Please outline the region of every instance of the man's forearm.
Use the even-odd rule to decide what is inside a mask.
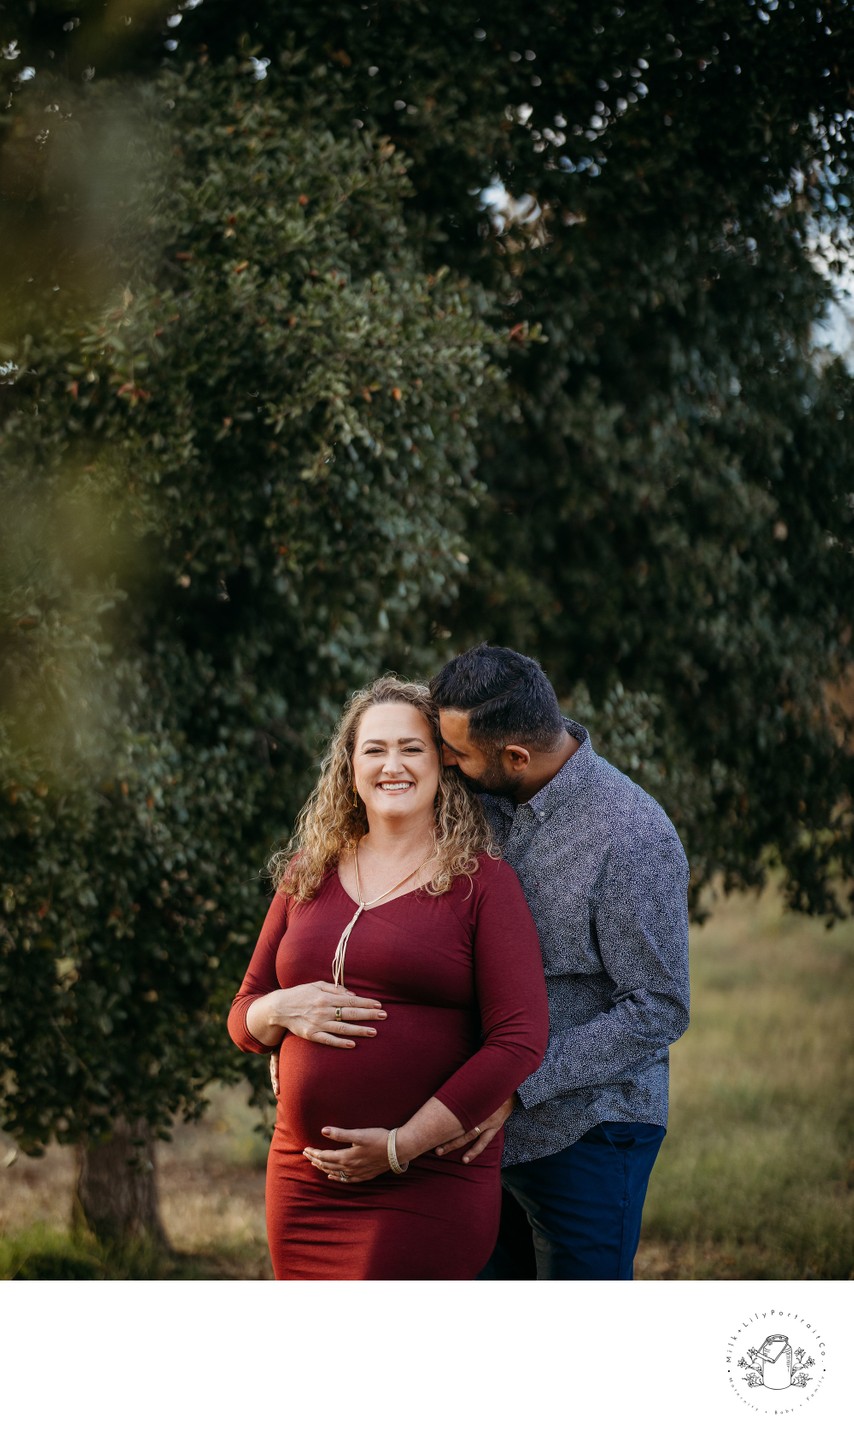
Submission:
[[[519,1086],[517,1091],[520,1104],[527,1109],[581,1089],[607,1086],[625,1079],[657,1057],[684,1032],[688,1022],[687,1008],[677,1000],[632,995],[586,1024],[551,1033],[544,1061],[539,1069]]]

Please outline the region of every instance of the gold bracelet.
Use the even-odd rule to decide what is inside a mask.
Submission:
[[[399,1129],[393,1128],[388,1132],[387,1147],[387,1155],[391,1171],[398,1176],[402,1174],[409,1168],[409,1161],[401,1165],[398,1160],[396,1148],[396,1136]]]

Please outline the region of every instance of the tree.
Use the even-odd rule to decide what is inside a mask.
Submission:
[[[472,288],[421,269],[401,219],[408,174],[393,145],[373,137],[337,138],[225,67],[184,83],[172,76],[131,96],[106,84],[64,106],[52,146],[80,166],[44,163],[41,206],[70,209],[77,235],[91,233],[92,208],[102,205],[105,156],[110,155],[116,185],[94,231],[111,277],[123,281],[106,312],[92,302],[85,244],[61,271],[71,291],[57,320],[30,304],[6,363],[2,445],[4,484],[3,693],[8,697],[0,740],[5,902],[0,969],[0,1051],[11,1076],[2,1096],[3,1124],[32,1152],[52,1134],[81,1146],[80,1202],[86,1220],[102,1237],[161,1236],[154,1198],[152,1137],[166,1137],[175,1115],[198,1113],[208,1078],[228,1072],[223,1017],[261,918],[256,872],[306,792],[320,738],[347,691],[383,665],[401,618],[458,582],[461,514],[473,495],[474,431],[486,397],[499,397],[492,336],[477,316]],[[27,145],[56,86],[45,83],[17,113],[17,145]],[[85,159],[99,150],[102,166],[93,177]]]
[[[663,798],[685,836],[692,861],[695,898],[714,875],[730,886],[761,885],[771,863],[781,867],[789,903],[810,913],[840,914],[839,881],[852,878],[851,720],[833,700],[850,667],[852,380],[844,365],[819,349],[815,330],[832,300],[834,276],[850,264],[852,16],[846,5],[746,4],[739,0],[617,6],[580,3],[466,5],[289,6],[285,21],[275,5],[256,6],[249,25],[214,0],[184,18],[179,49],[217,58],[241,41],[267,80],[341,126],[374,126],[388,134],[411,161],[410,231],[421,235],[427,264],[446,263],[496,296],[495,325],[509,338],[516,419],[503,414],[482,429],[478,472],[488,492],[472,521],[469,579],[434,621],[433,637],[449,653],[485,635],[538,654],[569,703],[594,722],[607,751]],[[491,216],[483,196],[494,178],[505,187],[504,214]],[[514,345],[539,327],[547,343]]]
[[[462,550],[472,558],[464,587],[428,617],[422,608],[399,638],[402,661],[430,639],[442,656],[486,634],[538,654],[569,703],[594,722],[605,749],[663,798],[685,835],[692,861],[695,900],[714,875],[728,886],[761,885],[771,863],[781,867],[790,904],[829,917],[841,912],[838,883],[852,877],[850,716],[834,700],[850,671],[851,375],[816,345],[816,327],[832,301],[834,277],[850,264],[852,19],[848,5],[679,0],[619,6],[560,0],[534,8],[499,0],[484,14],[474,4],[289,4],[261,0],[248,18],[221,0],[206,0],[160,33],[175,61],[206,67],[240,51],[249,77],[346,136],[355,128],[388,135],[410,165],[405,224],[429,271],[445,264],[492,296],[491,323],[510,343],[514,408],[482,426],[478,473],[486,491]],[[503,216],[491,215],[483,197],[496,178],[507,196]]]

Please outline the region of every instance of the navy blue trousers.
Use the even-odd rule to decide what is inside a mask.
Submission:
[[[555,1154],[502,1170],[503,1194],[501,1228],[496,1248],[480,1279],[631,1280],[640,1234],[642,1214],[649,1178],[666,1131],[659,1125],[607,1122],[597,1125],[574,1144]]]

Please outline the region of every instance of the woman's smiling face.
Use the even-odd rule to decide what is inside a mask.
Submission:
[[[363,714],[356,734],[352,762],[356,788],[366,808],[369,824],[373,818],[416,818],[422,814],[432,822],[439,779],[439,754],[429,723],[422,713],[411,704],[390,702],[374,705]]]

